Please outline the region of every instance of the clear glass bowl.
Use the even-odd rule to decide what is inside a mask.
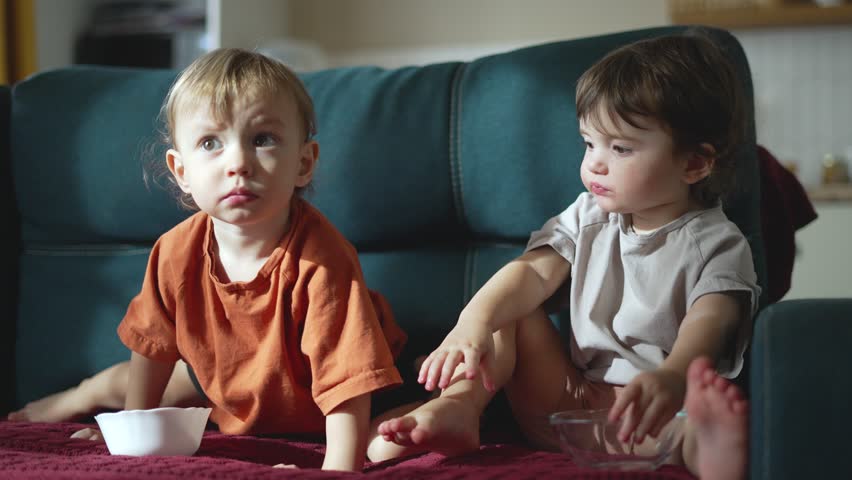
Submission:
[[[578,466],[583,467],[620,470],[652,470],[662,465],[682,440],[686,413],[681,411],[664,427],[655,439],[647,435],[642,443],[637,443],[631,438],[625,445],[617,439],[617,434],[621,422],[611,423],[607,421],[608,409],[599,410],[581,410],[557,412],[549,417],[549,422],[558,435],[561,448]]]
[[[191,456],[198,450],[211,409],[196,407],[186,408],[165,407],[147,410],[128,410],[111,413],[104,413],[94,416],[109,450],[112,455],[127,455],[136,456],[157,455],[172,456],[176,455]]]

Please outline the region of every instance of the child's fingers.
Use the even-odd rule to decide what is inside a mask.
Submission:
[[[664,418],[664,412],[666,407],[665,402],[658,402],[652,401],[650,405],[643,412],[635,431],[636,438],[637,442],[642,442],[646,434],[653,429],[658,429],[658,425],[661,419]]]
[[[84,428],[73,433],[70,438],[87,440],[92,441],[99,442],[103,442],[103,438],[101,433],[98,429],[90,428]]]
[[[607,419],[611,422],[617,422],[623,415],[628,406],[632,403],[639,397],[640,391],[636,384],[630,384],[617,396],[616,400],[611,408]]]
[[[440,376],[438,383],[439,388],[443,389],[447,387],[451,381],[456,368],[461,360],[462,352],[455,350],[448,353],[444,360],[443,365],[441,369]]]
[[[496,388],[493,381],[493,376],[492,372],[494,360],[494,353],[492,352],[483,356],[479,364],[482,377],[483,386],[490,392],[494,392]]]
[[[636,383],[629,393],[631,400],[629,407],[627,407],[627,414],[621,416],[621,427],[619,431],[618,437],[623,443],[629,439],[630,435],[635,433],[640,422],[644,417],[651,399],[644,394],[640,385]]]
[[[420,369],[418,375],[418,383],[424,384],[427,378],[430,367],[435,355],[434,351],[425,358],[421,364]]]
[[[480,374],[480,368],[481,356],[478,350],[470,348],[463,349],[466,371],[465,375],[467,379],[474,379],[479,372]]]
[[[447,354],[445,351],[437,351],[429,367],[425,384],[425,388],[430,391],[435,389],[443,364]]]
[[[621,426],[617,435],[619,440],[626,443],[629,439],[630,435],[634,433],[640,417],[641,417],[641,410],[635,402],[631,407],[627,414],[622,416],[621,421]]]

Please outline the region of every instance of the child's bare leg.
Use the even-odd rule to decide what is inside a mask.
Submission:
[[[53,422],[70,421],[93,413],[103,409],[119,409],[123,407],[126,388],[129,362],[121,362],[106,369],[89,378],[82,381],[79,385],[34,401],[27,404],[21,409],[8,415],[8,419],[12,421]]]
[[[370,455],[371,461],[379,461],[424,451],[434,451],[451,457],[475,450],[479,447],[479,418],[494,394],[485,389],[479,377],[469,380],[465,377],[464,364],[459,364],[450,385],[437,396],[402,416],[382,416],[389,419],[379,423],[377,432],[387,444],[395,444],[396,447],[387,446],[375,449],[376,456]],[[495,348],[494,381],[498,389],[504,384],[514,369],[514,325],[494,333]]]
[[[747,403],[738,387],[716,374],[709,359],[700,357],[691,363],[687,376],[687,392],[685,406],[688,414],[683,446],[683,461],[689,470],[703,480],[740,480],[746,478],[748,445],[747,418]]]
[[[518,329],[516,340],[517,348],[514,374],[504,388],[511,408],[521,430],[530,442],[537,447],[551,449],[558,448],[558,441],[549,423],[549,415],[558,411],[584,408],[581,386],[584,382],[582,375],[571,363],[559,333],[543,310],[537,309],[531,316],[524,320],[523,327]]]
[[[167,385],[160,403],[160,407],[202,407],[206,406],[206,400],[196,388],[189,375],[188,368],[184,361],[178,360]]]
[[[129,369],[129,362],[121,362],[106,369],[89,378],[82,381],[79,385],[29,403],[21,409],[9,414],[8,419],[12,421],[53,422],[69,421],[105,410],[119,410],[124,407]],[[163,396],[162,406],[184,406],[203,405],[203,400],[195,389],[189,377],[185,364],[179,360]]]
[[[463,365],[460,365],[452,382],[439,396],[425,403],[407,415],[391,419],[380,424],[378,431],[386,440],[404,447],[388,458],[429,450],[448,455],[456,455],[475,450],[479,445],[479,418],[494,394],[484,389],[480,378],[469,380],[465,378]],[[517,399],[521,397],[534,397],[536,402],[541,404],[542,412],[558,404],[565,390],[565,376],[562,367],[567,364],[558,336],[549,319],[542,311],[536,311],[533,315],[495,333],[495,354],[494,383],[498,389],[504,385],[522,394],[515,396],[523,411],[532,411],[536,406]],[[513,374],[517,374],[516,359],[526,375],[527,370],[537,370],[535,379],[547,380],[538,383],[530,382],[516,383]],[[532,359],[518,357],[532,355]],[[543,334],[549,338],[540,338]]]

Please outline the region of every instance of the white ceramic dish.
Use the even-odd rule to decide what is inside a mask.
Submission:
[[[682,439],[686,412],[680,412],[663,428],[657,438],[647,436],[642,443],[632,442],[625,445],[618,441],[616,436],[621,422],[611,423],[607,422],[608,409],[602,410],[582,410],[558,412],[550,416],[550,423],[559,435],[561,448],[578,466],[585,467],[621,470],[653,470],[663,464]]]
[[[151,455],[174,456],[191,456],[198,450],[211,409],[198,407],[186,408],[165,407],[147,410],[131,410],[96,415],[95,419],[111,454],[116,455],[144,456]]]

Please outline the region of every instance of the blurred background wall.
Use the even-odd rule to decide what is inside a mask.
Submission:
[[[626,1],[622,0],[428,0],[359,0],[355,1],[315,0],[292,2],[293,21],[290,26],[293,37],[312,39],[327,51],[335,64],[357,64],[369,62],[391,65],[438,61],[446,59],[468,59],[480,55],[531,44],[665,24],[669,23],[665,0]]]

